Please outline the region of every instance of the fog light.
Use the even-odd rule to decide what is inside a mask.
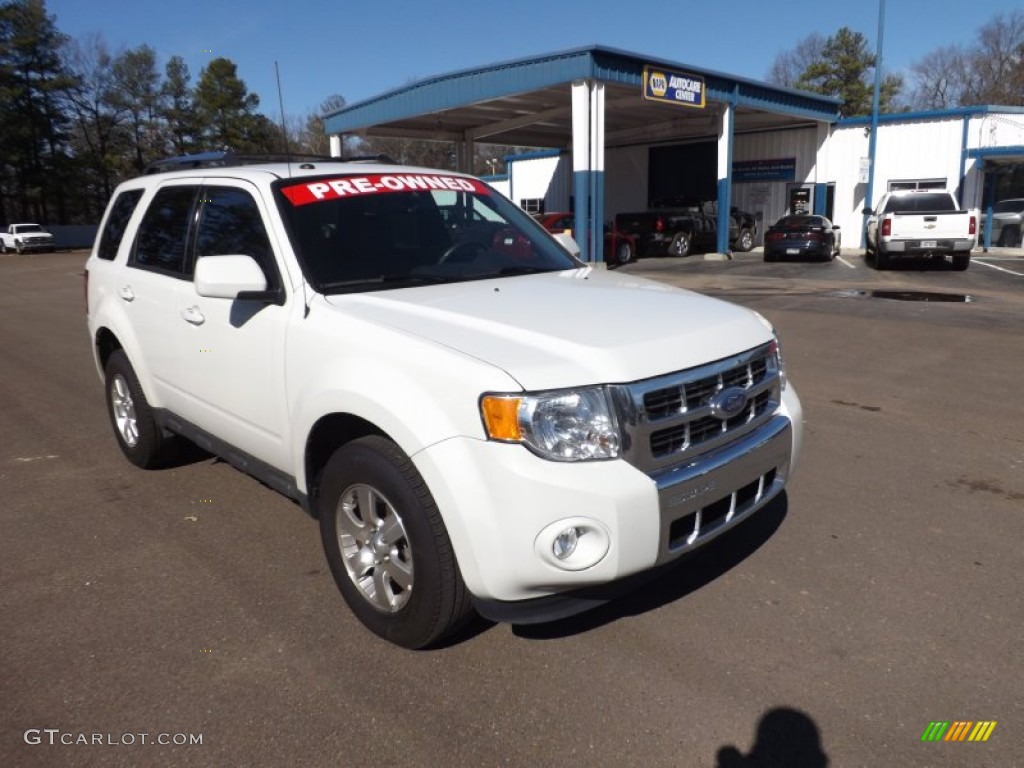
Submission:
[[[575,527],[570,527],[559,533],[554,540],[552,546],[552,551],[556,558],[560,560],[564,560],[570,557],[575,551],[577,547],[579,539],[579,530]]]

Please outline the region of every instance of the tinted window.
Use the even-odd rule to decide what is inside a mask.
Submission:
[[[1009,200],[998,203],[994,206],[994,212],[999,213],[1017,213],[1024,212],[1024,200]]]
[[[276,272],[270,243],[260,211],[253,197],[244,190],[227,187],[204,187],[202,205],[197,229],[196,246],[196,257],[219,255],[249,255],[262,267],[269,284]]]
[[[948,193],[923,193],[921,194],[892,196],[887,203],[885,212],[933,212],[952,211],[956,209],[953,199]]]
[[[107,260],[115,259],[122,239],[129,220],[143,194],[143,190],[127,190],[118,195],[113,204],[101,234],[97,250],[98,257]]]
[[[133,265],[161,270],[181,275],[185,274],[186,245],[190,219],[197,188],[192,186],[176,186],[160,189],[154,197],[141,223],[135,246]]]

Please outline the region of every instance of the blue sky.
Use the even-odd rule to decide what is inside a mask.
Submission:
[[[656,2],[645,0],[520,0],[511,4],[489,0],[429,0],[425,2],[282,0],[98,0],[48,0],[47,5],[61,31],[79,39],[98,31],[113,49],[148,44],[157,50],[161,67],[171,55],[181,55],[188,63],[195,83],[201,69],[212,57],[223,56],[234,61],[245,84],[261,98],[261,110],[276,119],[278,114],[274,62],[279,62],[286,114],[300,116],[312,111],[331,93],[341,93],[351,104],[423,77],[595,43],[754,79],[763,79],[777,54],[814,31],[826,36],[845,25],[866,35],[874,51],[878,20],[878,0],[839,2],[835,0]],[[945,3],[934,0],[887,0],[883,56],[885,71],[904,71],[932,50],[950,43],[972,43],[980,26],[1020,6],[1011,0]]]

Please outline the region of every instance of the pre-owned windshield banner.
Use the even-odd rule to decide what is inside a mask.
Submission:
[[[282,192],[295,207],[317,202],[355,196],[398,192],[421,191],[450,191],[489,194],[490,190],[485,184],[475,179],[462,177],[427,174],[372,174],[360,176],[348,176],[293,184],[283,188]]]
[[[643,97],[649,100],[697,108],[705,108],[705,81],[701,76],[645,65],[643,72]]]

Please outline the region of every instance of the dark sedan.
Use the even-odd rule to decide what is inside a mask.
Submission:
[[[606,223],[604,229],[604,257],[609,266],[620,266],[629,263],[636,259],[636,246],[634,238],[611,227]],[[554,233],[567,232],[574,236],[573,231],[575,224],[574,214],[567,212],[535,214],[537,221],[548,230]]]
[[[766,231],[764,245],[764,261],[769,262],[787,258],[804,258],[811,257],[826,261],[834,259],[840,252],[841,240],[839,226],[835,225],[826,217],[815,215],[790,215],[780,219]]]

